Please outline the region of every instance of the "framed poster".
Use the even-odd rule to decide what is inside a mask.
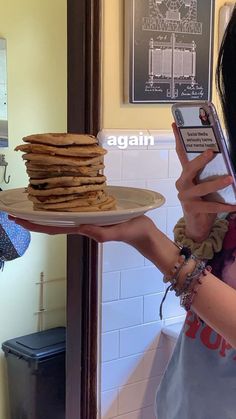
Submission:
[[[170,103],[180,101],[211,100],[212,90],[212,64],[213,50],[214,0],[124,0],[125,16],[125,46],[124,95],[126,103]]]

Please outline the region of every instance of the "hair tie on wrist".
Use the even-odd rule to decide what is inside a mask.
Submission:
[[[180,255],[185,257],[185,259],[189,259],[191,257],[192,253],[190,248],[186,246],[183,246],[181,250],[180,251]],[[177,244],[179,244],[178,242]]]
[[[184,218],[181,218],[177,223],[174,229],[174,241],[183,247],[188,247],[195,256],[200,259],[209,260],[213,259],[215,253],[217,253],[221,251],[224,238],[228,230],[229,221],[222,219],[216,219],[211,231],[207,239],[202,242],[198,243],[187,237],[185,233],[186,227],[186,223]]]

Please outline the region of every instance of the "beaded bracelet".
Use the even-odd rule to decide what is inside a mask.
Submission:
[[[186,289],[185,292],[184,290],[180,296],[180,304],[186,311],[190,310],[197,292],[198,286],[202,284],[202,281],[203,277],[207,275],[213,269],[209,266],[207,266],[201,271],[200,269],[198,275],[195,275],[194,282],[195,280],[194,286],[190,289]],[[189,278],[191,277],[191,274],[188,274]]]
[[[174,243],[179,249],[180,251],[178,260],[174,267],[171,271],[172,276],[164,276],[163,280],[166,284],[166,282],[171,282],[171,283],[168,288],[167,288],[161,303],[160,306],[159,312],[159,316],[162,321],[163,317],[162,310],[163,309],[163,305],[167,296],[168,293],[171,289],[171,291],[176,290],[178,282],[178,278],[181,271],[183,267],[187,265],[189,260],[192,259],[196,259],[194,255],[192,255],[191,251],[188,247],[184,246],[182,246],[178,243]]]
[[[163,281],[166,283],[169,282],[174,283],[180,272],[184,265],[185,266],[188,262],[182,255],[180,256],[179,256],[178,260],[174,266],[173,270],[172,268],[171,271],[171,275],[166,275],[163,277]]]
[[[171,276],[164,275],[163,280],[165,283],[170,282],[175,282],[176,278],[183,267],[184,266],[187,264],[190,259],[195,259],[195,257],[196,256],[192,255],[190,248],[189,248],[186,246],[182,246],[178,243],[173,243],[180,249],[179,258],[173,269],[171,271]]]
[[[200,260],[201,261],[198,261],[192,273],[188,273],[186,277],[185,281],[182,288],[178,289],[179,288],[175,287],[175,295],[178,297],[180,297],[185,291],[189,289],[192,284],[198,280],[199,276],[201,276],[206,267],[206,263],[205,262]]]
[[[198,285],[202,283],[202,277],[207,275],[208,272],[211,272],[211,267],[206,265],[205,261],[197,259],[194,255],[191,254],[191,250],[189,248],[180,246],[181,245],[176,244],[180,251],[180,255],[178,261],[175,265],[173,269],[171,270],[172,276],[165,276],[164,279],[165,282],[170,281],[171,283],[167,289],[160,305],[159,314],[161,321],[163,318],[162,309],[166,298],[169,291],[175,291],[175,295],[180,298],[180,305],[187,311],[189,311],[194,299],[194,297],[197,293]],[[178,281],[180,273],[183,267],[187,265],[190,259],[196,260],[197,262],[193,272],[187,274],[186,278],[182,287],[178,288]]]

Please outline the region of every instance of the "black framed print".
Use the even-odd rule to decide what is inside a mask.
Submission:
[[[212,90],[213,35],[214,29],[214,0],[124,0],[125,22],[125,57],[124,80],[124,99],[126,103],[171,103],[179,101],[211,100]]]

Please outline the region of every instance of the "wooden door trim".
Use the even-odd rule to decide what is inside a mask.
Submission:
[[[99,348],[99,340],[98,336],[99,326],[98,314],[99,310],[98,269],[98,245],[92,240],[75,235],[69,235],[67,239],[67,358],[66,364],[67,368],[66,389],[66,419],[98,419],[98,393],[99,384],[97,380],[100,363],[98,358]],[[101,0],[67,0],[68,47],[68,132],[86,133],[97,135],[100,128],[101,60]]]

